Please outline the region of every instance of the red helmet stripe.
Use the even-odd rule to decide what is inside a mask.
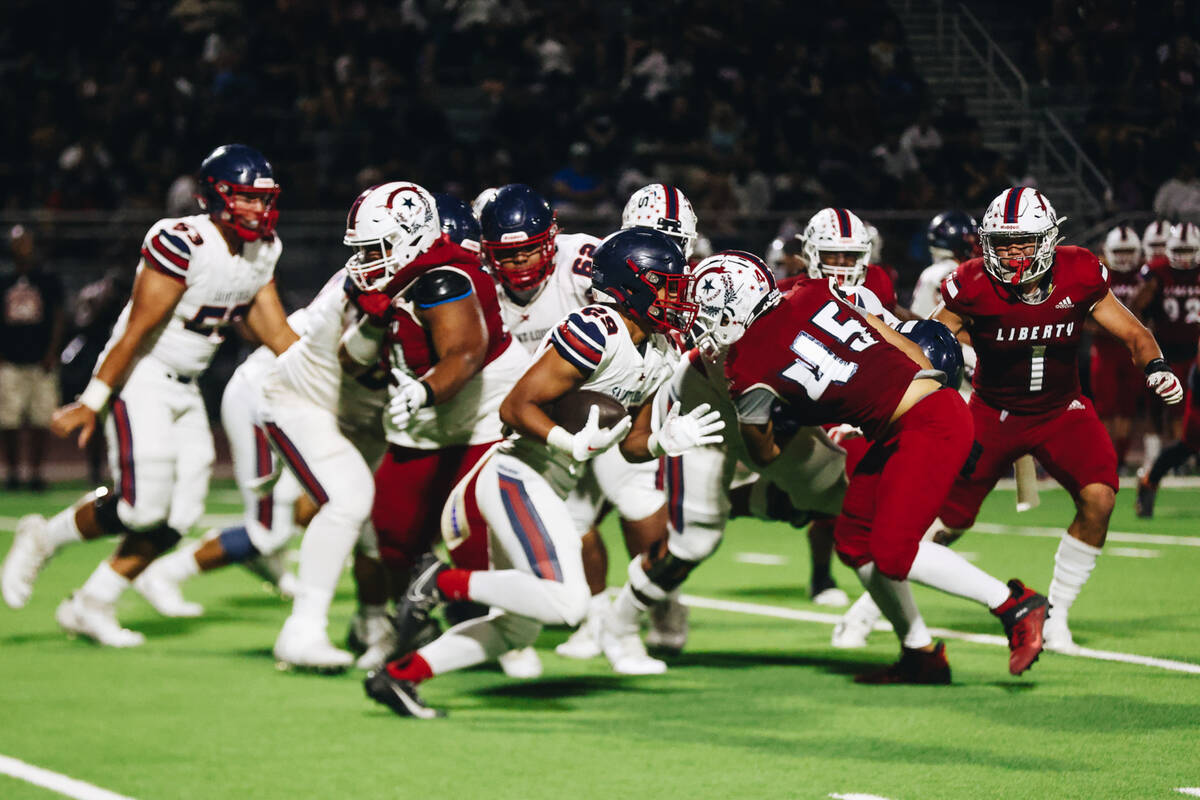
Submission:
[[[355,200],[348,214],[347,223],[347,230],[354,230],[356,226],[356,218],[357,212],[366,196],[371,192],[374,186],[363,191]]]

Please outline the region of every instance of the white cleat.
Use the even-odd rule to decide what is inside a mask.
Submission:
[[[559,656],[573,659],[584,660],[590,659],[600,656],[602,652],[599,641],[599,622],[590,615],[571,635],[567,640],[556,646],[555,651]]]
[[[834,608],[841,608],[851,604],[848,595],[841,589],[835,586],[823,590],[812,597],[812,602],[819,606]]]
[[[1043,628],[1044,650],[1065,654],[1077,654],[1081,649],[1074,641],[1065,619],[1061,622],[1056,622],[1052,611],[1046,621]]]
[[[511,650],[498,656],[498,661],[503,671],[508,677],[516,679],[532,679],[540,677],[543,672],[542,662],[536,651],[531,646],[515,650]]]
[[[356,662],[353,655],[332,645],[324,628],[317,624],[290,616],[285,623],[274,645],[273,654],[281,668],[295,667],[320,671],[342,671]]]
[[[179,585],[166,576],[161,568],[156,569],[156,564],[151,563],[132,583],[133,588],[161,615],[172,618],[193,618],[201,616],[204,611],[203,605],[185,600]]]
[[[60,603],[54,616],[60,627],[69,634],[85,636],[104,646],[123,648],[141,646],[145,641],[144,634],[121,627],[115,616],[115,608],[111,605],[96,602],[81,592],[77,592]]]
[[[47,521],[41,514],[31,514],[22,517],[17,524],[12,545],[4,561],[0,579],[4,602],[13,609],[23,608],[29,602],[38,573],[53,554],[53,550],[43,542]]]
[[[600,632],[600,643],[605,656],[616,673],[626,675],[649,675],[666,673],[667,663],[649,656],[636,629],[629,631],[614,630],[608,619],[601,623]]]
[[[676,593],[671,593],[666,600],[652,605],[649,609],[650,626],[645,638],[645,643],[647,647],[678,653],[682,651],[687,641],[689,630],[688,616],[690,611],[687,606],[680,602]]]
[[[830,643],[834,648],[848,649],[862,648],[866,646],[869,635],[881,616],[881,612],[868,593],[864,593],[845,613],[840,621],[835,625]]]
[[[355,622],[356,636],[367,647],[354,663],[357,669],[371,671],[382,668],[397,649],[398,643],[392,623],[385,615],[364,616],[356,613]]]

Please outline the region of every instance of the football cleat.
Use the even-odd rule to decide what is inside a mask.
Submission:
[[[1074,641],[1068,626],[1066,616],[1057,614],[1052,606],[1043,629],[1044,645],[1045,649],[1053,652],[1065,654],[1074,654],[1079,652],[1080,648]]]
[[[814,580],[810,586],[810,598],[815,605],[837,608],[849,605],[850,601],[845,592],[838,587],[832,577],[828,575],[820,580]]]
[[[23,608],[30,599],[37,576],[46,562],[53,554],[53,549],[43,542],[47,521],[41,514],[30,514],[22,517],[17,523],[12,545],[4,561],[0,579],[0,585],[5,603],[13,609]]]
[[[353,655],[332,645],[323,627],[314,622],[292,616],[287,619],[273,647],[273,653],[280,669],[297,668],[322,672],[339,672],[351,666],[355,660]]]
[[[61,602],[54,615],[60,627],[69,634],[85,636],[104,646],[123,648],[141,646],[146,639],[143,634],[122,627],[116,619],[114,606],[98,602],[79,591]]]
[[[172,618],[192,618],[201,616],[204,610],[202,605],[185,599],[178,584],[168,578],[160,567],[158,570],[152,562],[132,583],[133,588],[161,615]]]
[[[855,683],[877,685],[896,684],[944,685],[951,684],[951,670],[945,655],[945,644],[939,640],[932,652],[902,647],[901,657],[897,662],[883,669],[854,677]]]
[[[358,651],[359,656],[355,663],[357,669],[369,671],[382,667],[395,652],[397,648],[396,634],[391,619],[385,615],[375,614],[369,616],[363,615],[360,609],[355,616],[352,627],[358,631],[358,635],[351,638],[362,646]]]
[[[498,661],[506,676],[516,679],[533,679],[541,676],[543,672],[542,662],[536,651],[531,646],[519,649],[507,651],[498,657]]]
[[[424,719],[432,719],[446,716],[445,712],[428,707],[422,700],[416,690],[416,686],[410,681],[395,679],[384,667],[369,673],[364,681],[364,688],[369,698],[390,708],[398,715]]]
[[[864,593],[844,614],[840,621],[835,625],[831,640],[831,646],[841,649],[855,649],[865,647],[869,636],[882,613],[868,593]]]
[[[437,586],[437,576],[450,567],[431,553],[427,553],[413,568],[411,581],[397,610],[394,621],[399,649],[407,652],[413,649],[412,645],[418,634],[428,623],[431,611],[444,600]]]
[[[672,593],[664,601],[651,605],[649,609],[650,626],[645,638],[645,643],[648,648],[677,656],[683,649],[687,641],[689,630],[688,618],[689,610],[687,606],[680,602],[677,595]]]
[[[1010,653],[1009,671],[1014,675],[1020,675],[1036,661],[1044,646],[1043,633],[1049,605],[1046,597],[1033,591],[1016,579],[1009,580],[1010,598],[991,612],[1002,620],[1009,643]]]
[[[1137,517],[1149,519],[1153,517],[1155,503],[1157,491],[1157,487],[1151,485],[1145,475],[1141,475],[1138,479],[1135,500],[1135,513]]]
[[[585,660],[597,657],[603,653],[599,643],[600,630],[600,618],[590,613],[578,628],[563,642],[556,646],[555,651],[559,656],[580,660]]]
[[[649,656],[636,628],[632,630],[622,630],[613,625],[612,615],[607,615],[600,625],[600,642],[603,653],[616,673],[626,675],[648,675],[665,673],[667,669],[665,662]]]

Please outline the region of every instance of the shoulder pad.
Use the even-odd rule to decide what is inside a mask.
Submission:
[[[473,293],[473,285],[469,277],[459,270],[447,268],[433,269],[419,277],[408,292],[408,296],[418,308],[427,308],[465,298]]]

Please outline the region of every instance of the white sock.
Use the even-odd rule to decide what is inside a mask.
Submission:
[[[108,561],[103,561],[94,571],[79,591],[100,604],[109,605],[114,605],[123,592],[128,589],[131,583],[129,579],[115,572]]]
[[[976,567],[951,549],[929,541],[922,541],[908,575],[909,579],[944,592],[976,601],[993,609],[1004,603],[1010,597],[1010,591],[1006,584]]]
[[[45,531],[45,543],[49,545],[55,550],[67,544],[83,541],[83,537],[76,524],[75,518],[76,506],[72,506],[58,513],[48,521]]]
[[[605,590],[590,597],[586,621],[600,621],[608,611],[611,606],[611,602]]]
[[[199,567],[195,558],[195,553],[204,543],[199,540],[193,540],[184,544],[177,550],[157,560],[155,567],[159,574],[171,581],[178,584],[199,573]]]
[[[654,604],[666,599],[667,591],[652,582],[645,572],[642,566],[642,560],[641,556],[635,556],[630,562],[627,569],[627,573],[629,580],[629,585],[642,596],[648,599]]]
[[[1080,541],[1066,532],[1060,541],[1055,557],[1055,566],[1049,592],[1049,601],[1052,608],[1051,616],[1064,624],[1069,610],[1092,572],[1101,549]]]
[[[333,590],[301,583],[297,590],[293,603],[292,617],[307,619],[311,622],[318,625],[323,629],[327,626],[328,614],[334,594]]]
[[[304,616],[319,616],[322,625],[326,623],[330,603],[346,562],[350,555],[357,538],[360,522],[348,519],[331,504],[326,504],[314,517],[304,535],[301,543],[298,576],[299,587],[294,606],[294,614],[301,614],[301,608],[305,609]]]
[[[626,583],[622,588],[612,604],[608,617],[609,627],[616,632],[622,633],[637,632],[639,625],[639,619],[642,613],[646,611],[646,606],[636,597],[630,584]]]
[[[450,628],[436,640],[417,651],[429,665],[433,673],[437,675],[491,661],[511,650],[526,646],[534,640],[542,627],[535,621],[496,610],[484,617],[471,619]]]
[[[871,563],[857,569],[860,579],[883,614],[889,621],[904,647],[914,649],[921,648],[932,644],[932,638],[915,603],[909,582],[892,580],[876,570],[874,564]]]

